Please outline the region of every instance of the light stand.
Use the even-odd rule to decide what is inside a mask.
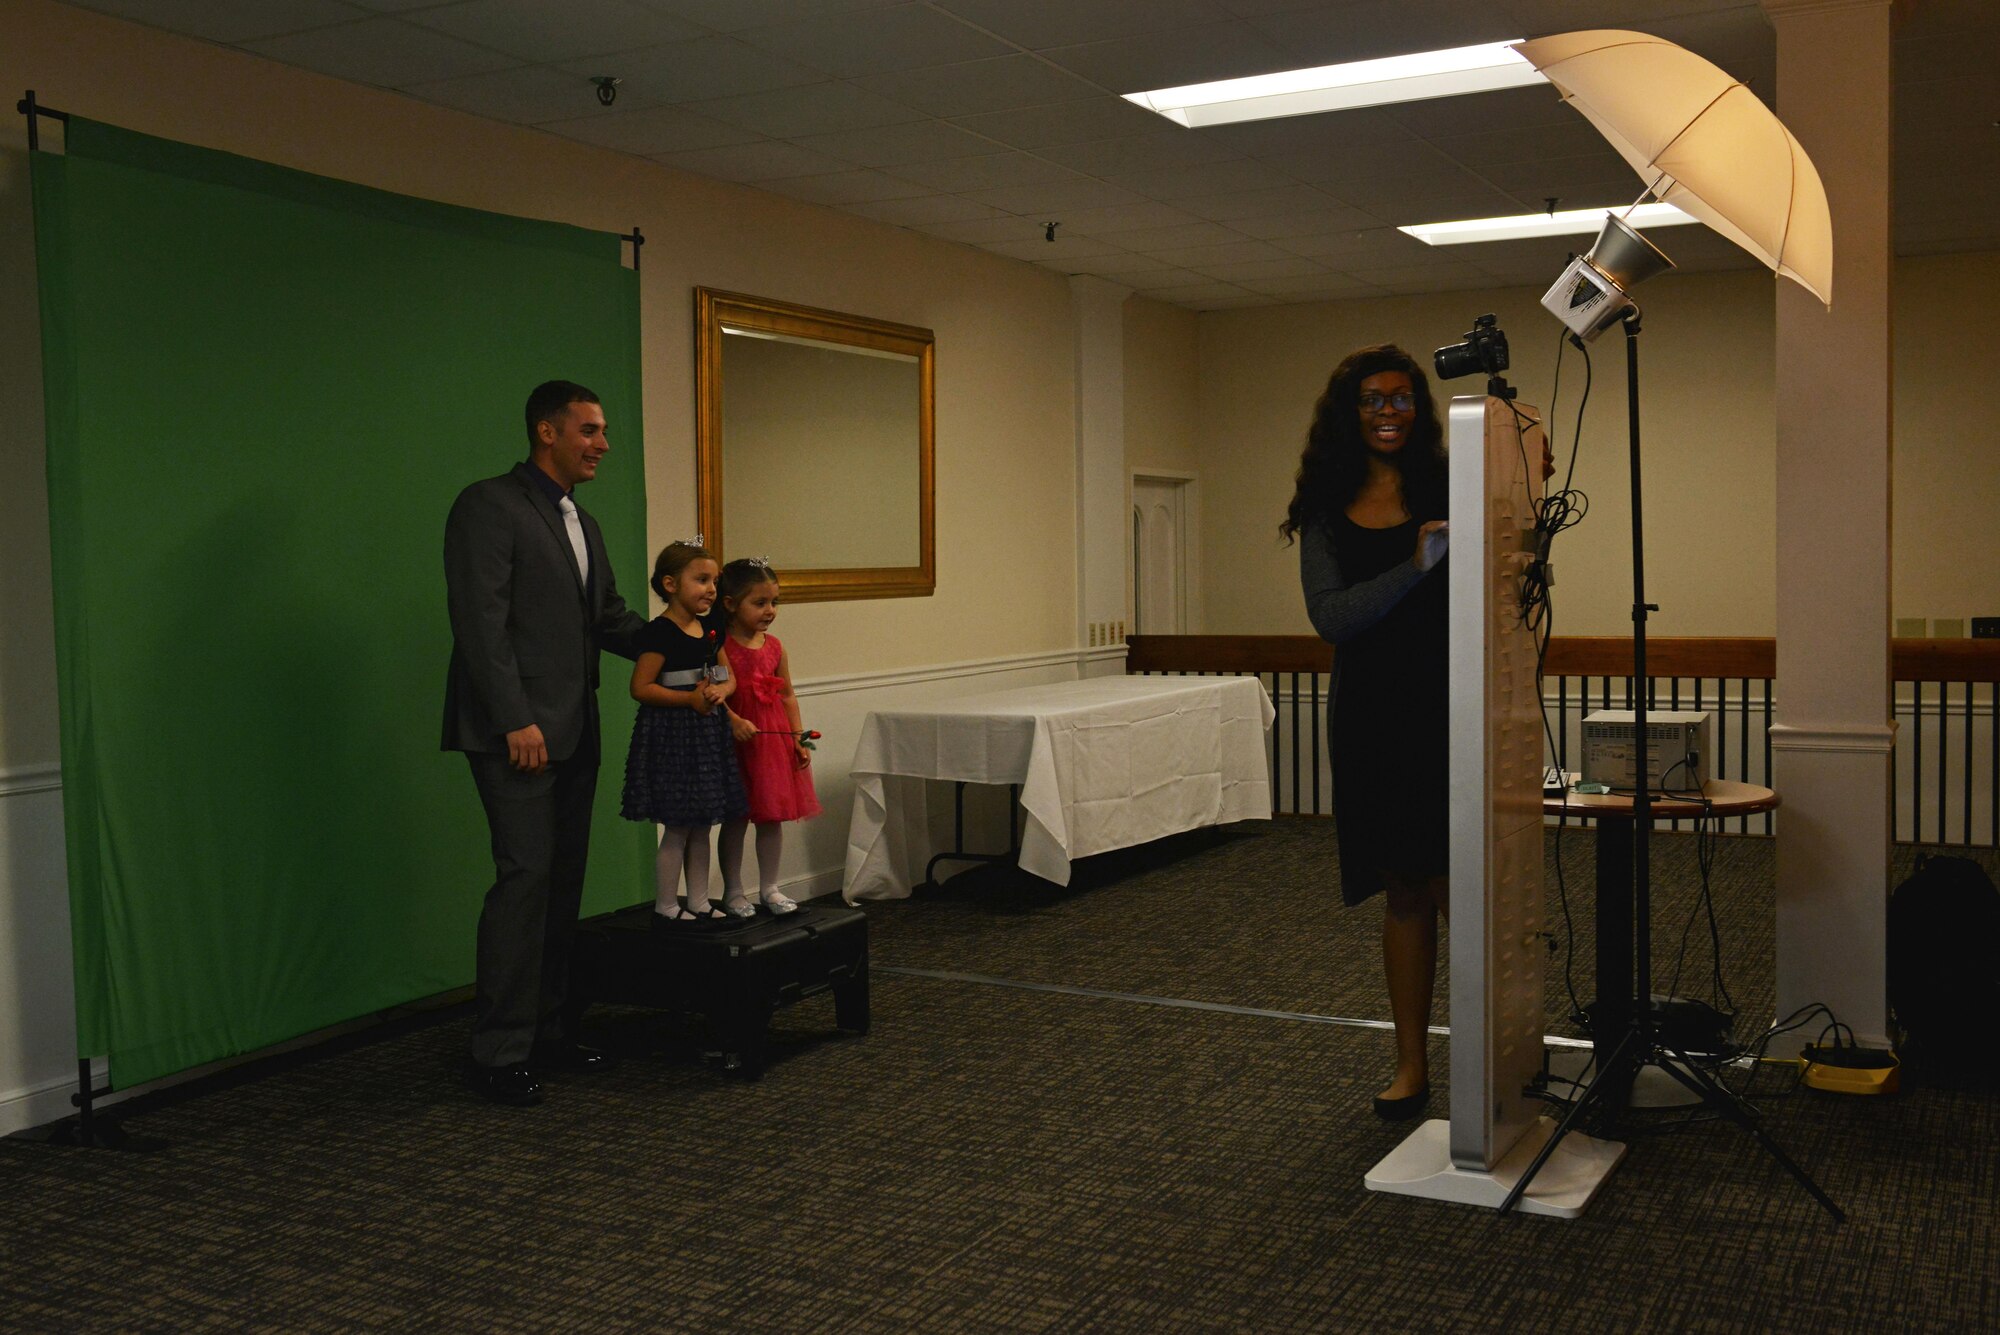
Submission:
[[[1602,981],[1591,1024],[1599,1044],[1622,1022],[1622,1034],[1499,1208],[1502,1214],[1514,1207],[1557,1146],[1591,1106],[1602,1102],[1614,1117],[1623,1111],[1633,1081],[1643,1066],[1659,1067],[1699,1098],[1701,1104],[1742,1127],[1840,1223],[1845,1214],[1757,1123],[1754,1111],[1683,1051],[1664,1042],[1656,1025],[1651,995],[1650,842],[1652,811],[1648,709],[1650,689],[1646,651],[1646,617],[1658,607],[1645,601],[1638,342],[1641,314],[1628,291],[1639,282],[1672,267],[1672,261],[1616,216],[1610,216],[1589,255],[1576,258],[1543,299],[1543,305],[1569,326],[1575,339],[1587,342],[1616,323],[1623,325],[1626,346],[1633,587],[1633,676],[1631,696],[1636,748],[1632,841],[1632,906],[1635,996],[1606,996]]]

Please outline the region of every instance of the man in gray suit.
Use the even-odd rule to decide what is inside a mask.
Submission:
[[[632,658],[631,638],[645,623],[619,597],[599,526],[573,502],[576,485],[592,480],[609,444],[598,395],[570,381],[550,381],[533,390],[525,407],[530,456],[506,474],[474,483],[458,495],[446,524],[444,557],[453,646],[446,694],[442,748],[466,753],[490,829],[496,879],[485,899],[478,927],[476,1001],[470,1081],[476,1091],[494,1102],[523,1105],[541,1101],[540,1070],[602,1070],[610,1059],[575,1042],[562,1025],[571,944],[580,904],[601,749],[596,696],[600,648]]]

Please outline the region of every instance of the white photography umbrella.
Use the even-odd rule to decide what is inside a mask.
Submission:
[[[1792,279],[1831,307],[1832,241],[1829,209],[1820,177],[1801,145],[1747,86],[1701,57],[1662,39],[1633,31],[1589,29],[1516,43],[1514,48],[1556,87],[1565,101],[1582,113],[1641,176],[1653,196],[1690,214],[1757,257],[1777,273]]]

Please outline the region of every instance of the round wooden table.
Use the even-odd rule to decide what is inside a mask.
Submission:
[[[1635,914],[1634,793],[1586,794],[1571,792],[1543,797],[1544,814],[1597,822],[1596,869],[1596,999],[1588,1008],[1593,1046],[1601,1060],[1629,1026],[1641,998],[1637,983]],[[1703,784],[1701,801],[1690,795],[1653,794],[1650,813],[1653,820],[1747,815],[1771,810],[1781,805],[1778,795],[1769,788],[1729,780],[1709,780]]]

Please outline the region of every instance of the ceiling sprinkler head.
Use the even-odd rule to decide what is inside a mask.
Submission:
[[[591,81],[596,87],[596,96],[599,103],[607,108],[616,101],[618,85],[622,83],[622,78],[614,76],[592,76]]]
[[[1056,238],[1055,236],[1056,230],[1061,224],[1057,221],[1050,221],[1045,224],[1045,240],[1052,243]]]

